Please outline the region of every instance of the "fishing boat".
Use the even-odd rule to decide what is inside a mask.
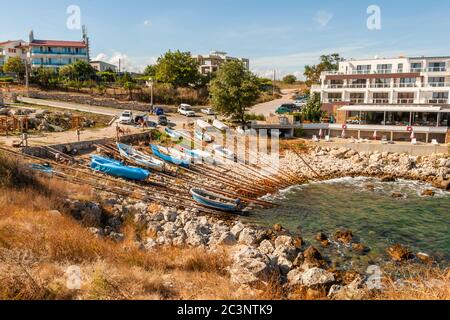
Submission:
[[[144,167],[149,168],[160,171],[164,169],[164,162],[145,154],[138,151],[132,147],[121,143],[117,143],[118,150],[123,157]]]
[[[174,140],[176,141],[178,140],[182,140],[183,138],[183,134],[175,130],[173,130],[169,128],[165,128],[165,133],[169,136]]]
[[[194,162],[204,162],[210,164],[215,164],[216,160],[212,154],[208,152],[202,150],[196,149],[191,149],[181,148],[182,152],[183,152],[194,160]]]
[[[163,160],[169,163],[171,163],[181,167],[188,168],[190,167],[191,159],[188,155],[182,152],[172,148],[162,147],[163,146],[150,145],[150,147],[154,155]]]
[[[231,199],[208,191],[200,189],[192,188],[190,192],[194,200],[199,204],[206,207],[221,211],[230,212],[239,212],[242,208],[242,204],[240,199]]]
[[[95,155],[91,157],[91,168],[95,171],[102,172],[109,175],[120,178],[123,178],[131,180],[144,181],[150,176],[150,172],[144,169],[129,166],[125,166],[122,162],[108,158],[97,156]]]
[[[236,158],[236,157],[235,153],[228,149],[227,149],[220,145],[214,145],[213,148],[215,152],[215,155],[227,159],[234,161]]]
[[[216,119],[216,120],[213,121],[213,126],[220,131],[225,132],[223,131],[227,131],[229,130],[229,126],[228,126],[222,122]]]
[[[54,172],[52,167],[50,164],[46,163],[44,164],[30,164],[29,167],[31,169],[34,171],[35,171],[46,174],[51,174]]]
[[[203,133],[197,130],[196,130],[194,134],[195,134],[195,138],[200,141],[204,141],[205,142],[210,143],[214,141],[214,138],[207,133]]]

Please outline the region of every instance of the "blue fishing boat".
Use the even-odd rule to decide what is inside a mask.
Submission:
[[[30,163],[29,168],[35,171],[37,171],[41,173],[47,174],[51,174],[54,172],[52,166],[49,164],[31,164]]]
[[[184,139],[183,138],[183,134],[175,130],[173,130],[169,128],[165,128],[165,133],[169,136],[174,140],[176,141]]]
[[[242,204],[240,199],[231,199],[208,191],[200,189],[193,188],[190,192],[194,200],[199,204],[206,207],[221,211],[230,212],[239,212],[242,208]]]
[[[138,151],[132,147],[121,143],[117,143],[118,150],[122,156],[132,162],[134,162],[144,167],[160,171],[164,169],[164,162],[160,160],[154,158]]]
[[[184,153],[172,148],[163,147],[154,145],[150,145],[150,147],[154,155],[163,160],[169,163],[186,168],[190,168],[191,158],[185,154]]]
[[[120,178],[123,178],[131,180],[144,181],[150,176],[150,172],[146,170],[140,168],[125,166],[122,162],[115,160],[94,155],[91,158],[91,168],[95,171],[102,172],[109,175]]]

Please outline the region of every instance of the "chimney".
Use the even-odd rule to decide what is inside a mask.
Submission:
[[[32,29],[29,34],[29,41],[31,44],[34,40],[34,32]]]

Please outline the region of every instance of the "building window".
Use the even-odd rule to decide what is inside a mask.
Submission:
[[[358,65],[356,69],[356,73],[359,74],[366,74],[370,73],[371,69],[371,65]]]
[[[403,72],[404,64],[402,63],[400,64],[398,64],[398,71],[397,69],[398,73],[402,73]]]
[[[381,65],[377,65],[377,73],[385,74],[387,73],[391,73],[392,71],[392,64],[379,64]]]
[[[412,63],[411,66],[411,72],[421,72],[422,70],[422,63]]]

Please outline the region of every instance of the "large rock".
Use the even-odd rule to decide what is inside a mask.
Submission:
[[[352,242],[353,238],[353,233],[350,231],[338,231],[334,236],[335,240],[342,243],[346,245],[348,245]]]
[[[325,270],[318,268],[312,268],[303,273],[302,278],[302,284],[307,287],[320,286],[324,286],[332,284],[335,280],[334,275],[330,273]]]
[[[290,286],[298,286],[302,285],[302,278],[303,272],[299,269],[292,269],[287,275],[287,279]]]
[[[397,244],[387,249],[387,252],[391,258],[393,260],[397,262],[402,262],[413,259],[414,255],[406,248],[399,244]]]
[[[205,245],[208,243],[210,231],[206,226],[201,225],[196,221],[190,221],[185,224],[184,230],[186,233],[186,238],[187,236],[186,242],[188,245],[196,247],[196,246],[200,246]]]
[[[326,265],[327,264],[321,254],[316,248],[311,246],[308,249],[303,252],[304,262],[303,266],[301,267],[305,270],[310,269],[316,267],[322,267]]]
[[[245,228],[245,226],[240,222],[238,222],[232,227],[231,232],[238,240],[239,238],[240,234]]]
[[[289,236],[284,235],[276,238],[275,243],[275,248],[277,248],[281,246],[289,246],[294,244],[293,242],[293,238]]]
[[[276,257],[284,257],[288,260],[292,262],[296,258],[297,254],[297,249],[291,244],[283,244],[279,246],[273,251],[272,255]]]
[[[252,246],[257,244],[257,236],[256,231],[250,228],[244,228],[239,234],[239,243],[247,245]]]
[[[236,244],[237,244],[237,242],[235,236],[230,232],[225,232],[219,237],[215,243],[216,245],[227,246],[232,246]]]
[[[269,255],[273,253],[275,249],[271,242],[268,240],[263,240],[260,245],[258,249],[261,253]]]

